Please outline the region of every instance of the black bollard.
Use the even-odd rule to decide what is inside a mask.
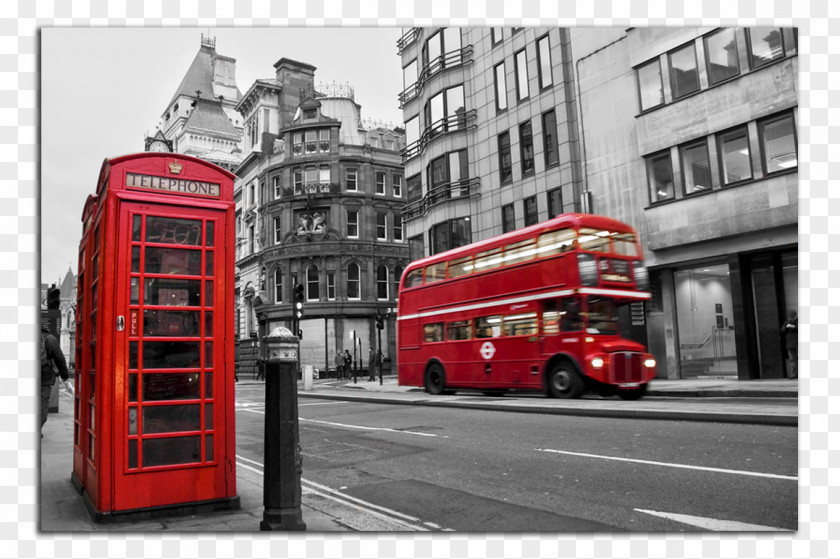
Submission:
[[[267,346],[267,355],[265,380],[266,392],[265,404],[264,475],[264,515],[260,527],[260,531],[306,531],[301,512],[301,485],[302,459],[299,441],[299,431],[296,372],[298,339],[288,329],[279,327],[263,338]]]

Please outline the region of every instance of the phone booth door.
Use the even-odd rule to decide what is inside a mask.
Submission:
[[[120,205],[117,262],[114,406],[114,510],[125,510],[223,498],[235,495],[235,479],[228,484],[225,469],[226,436],[235,436],[225,431],[225,373],[224,324],[233,318],[226,315],[225,294],[225,211],[123,201]]]

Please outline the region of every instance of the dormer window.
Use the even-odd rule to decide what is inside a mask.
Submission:
[[[303,118],[306,119],[315,119],[317,116],[317,109],[312,108],[314,109],[305,109],[303,112]]]

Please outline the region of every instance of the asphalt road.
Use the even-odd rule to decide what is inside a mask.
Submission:
[[[797,428],[735,424],[606,419],[337,401],[308,398],[299,400],[304,492],[317,495],[324,507],[335,507],[338,515],[363,518],[354,529],[383,530],[452,530],[462,532],[644,532],[797,530]],[[237,388],[237,422],[238,454],[247,464],[258,465],[263,461],[263,386],[256,385]]]

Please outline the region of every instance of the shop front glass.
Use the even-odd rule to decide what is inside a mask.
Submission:
[[[728,264],[710,264],[688,269],[676,270],[674,276],[679,342],[681,378],[711,377],[737,377],[737,364],[732,301]]]

